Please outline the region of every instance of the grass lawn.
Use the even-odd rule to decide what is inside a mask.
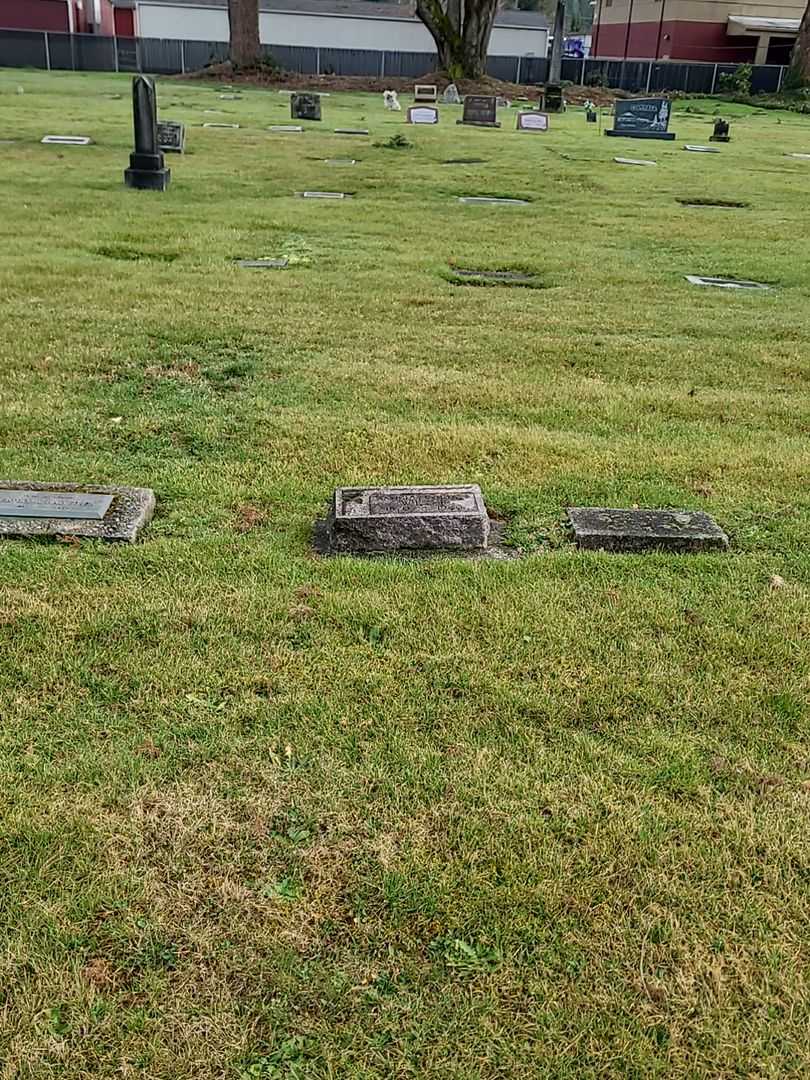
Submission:
[[[154,524],[136,547],[8,542],[0,546],[0,1077],[17,1078],[524,1080],[528,1078],[804,1077],[810,1069],[810,649],[810,327],[809,162],[783,155],[810,151],[808,117],[734,108],[730,143],[716,155],[686,154],[682,143],[707,143],[714,102],[677,102],[674,143],[606,139],[578,110],[552,119],[548,135],[515,134],[513,112],[498,131],[457,127],[449,107],[436,128],[408,127],[376,97],[333,95],[304,135],[269,135],[268,125],[290,123],[287,97],[257,90],[226,102],[209,86],[160,81],[161,115],[189,124],[186,156],[171,156],[172,185],[165,195],[123,189],[132,135],[128,77],[1,71],[0,142],[0,413],[4,478],[149,485],[159,500]],[[477,482],[524,557],[508,561],[320,559],[310,551],[311,528],[337,484]],[[705,508],[731,535],[728,555],[579,555],[560,525],[567,504]],[[533,270],[544,288],[461,287],[446,279],[451,266]],[[737,293],[689,286],[686,273],[735,276],[773,284],[771,292]],[[289,256],[287,271],[240,271],[233,259]],[[524,197],[530,206],[460,206],[457,195]],[[91,135],[88,149],[39,145],[44,133]],[[293,197],[301,189],[353,191],[353,200],[315,202]],[[678,198],[748,202],[747,209],[686,208]],[[656,159],[657,169],[614,165],[614,155]],[[370,139],[334,136],[333,126],[369,126]],[[401,131],[416,145],[407,151],[376,145]],[[240,130],[202,130],[201,122],[240,122]]]

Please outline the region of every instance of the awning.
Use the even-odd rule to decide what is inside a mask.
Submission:
[[[762,18],[753,16],[740,16],[728,15],[727,33],[732,36],[743,34],[769,34],[790,36],[798,33],[801,19]]]

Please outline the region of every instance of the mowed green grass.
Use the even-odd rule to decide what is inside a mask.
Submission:
[[[810,1070],[810,744],[808,740],[810,435],[810,162],[783,155],[810,151],[810,120],[795,115],[734,109],[731,143],[714,156],[685,154],[682,143],[708,141],[713,102],[677,103],[674,144],[607,139],[576,110],[552,119],[548,135],[516,134],[511,111],[498,131],[459,128],[449,107],[436,128],[408,127],[375,96],[332,95],[304,135],[269,135],[268,125],[290,122],[287,98],[258,89],[224,102],[211,87],[161,80],[160,114],[189,124],[187,155],[171,157],[172,186],[165,195],[123,189],[132,135],[128,77],[0,72],[0,143],[1,461],[5,478],[145,485],[155,489],[159,510],[138,546],[5,543],[0,548],[0,1076],[11,1078],[379,1078],[800,1077]],[[510,561],[320,559],[310,551],[311,528],[338,484],[477,482],[524,557]],[[560,524],[568,504],[700,508],[714,514],[733,540],[730,554],[687,557],[577,554]],[[443,278],[450,265],[535,271],[545,289],[456,287]],[[734,293],[688,286],[685,273],[737,276],[774,284],[770,293]],[[462,194],[529,198],[528,207],[459,206]],[[240,271],[233,259],[285,255],[286,272]],[[89,149],[40,146],[44,133],[91,135]],[[750,202],[749,209],[686,209],[679,197]],[[295,199],[304,188],[355,192],[343,203]],[[416,145],[404,152],[374,146],[401,131]],[[656,159],[657,169],[615,166],[614,155]],[[333,126],[369,126],[370,139],[334,136]],[[203,121],[240,122],[240,131],[201,129]],[[357,157],[355,167],[325,166],[331,157]]]

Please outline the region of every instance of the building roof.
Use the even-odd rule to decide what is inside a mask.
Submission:
[[[374,19],[392,19],[418,21],[414,13],[412,4],[380,3],[369,0],[260,0],[260,10],[266,12],[277,12],[362,17]],[[548,29],[549,19],[541,12],[532,11],[502,10],[496,16],[494,25],[499,26],[532,29]],[[139,3],[155,3],[169,6],[227,8],[227,0],[138,0]],[[111,0],[114,6],[132,7],[132,0]]]

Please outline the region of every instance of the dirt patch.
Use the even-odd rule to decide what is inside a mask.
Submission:
[[[458,286],[513,286],[529,288],[544,288],[543,284],[535,274],[522,269],[513,268],[499,269],[485,269],[465,268],[450,266],[447,272],[443,275],[450,284]]]
[[[412,93],[415,83],[437,85],[440,93],[452,82],[444,73],[430,72],[416,78],[319,75],[277,72],[262,69],[251,72],[234,72],[229,63],[211,66],[195,73],[173,76],[177,79],[246,86],[252,85],[270,89],[304,90],[328,92],[382,93],[390,88],[401,94]],[[456,80],[456,85],[461,95],[470,94],[501,95],[513,100],[523,98],[529,103],[541,100],[543,86],[523,85],[487,77],[478,80]],[[590,99],[596,106],[612,104],[616,97],[629,97],[633,95],[597,87],[571,86],[564,87],[564,96],[567,103],[579,105]]]

